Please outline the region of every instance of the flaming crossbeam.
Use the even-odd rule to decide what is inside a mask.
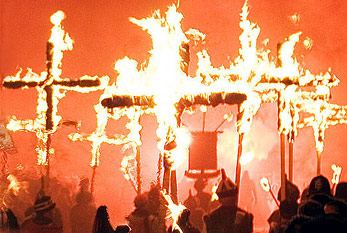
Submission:
[[[122,145],[124,150],[130,149],[132,152],[128,155],[124,157],[121,163],[121,169],[126,179],[129,180],[132,186],[137,193],[141,190],[140,184],[141,182],[139,177],[135,178],[133,175],[133,167],[132,162],[135,161],[135,166],[139,166],[139,161],[135,158],[138,152],[137,148],[141,145],[141,141],[139,133],[142,127],[139,122],[141,114],[141,109],[138,107],[125,111],[119,111],[118,114],[109,113],[100,103],[93,107],[96,111],[97,127],[91,134],[79,133],[75,133],[68,135],[69,139],[73,141],[90,141],[92,148],[91,150],[92,158],[90,165],[94,170],[91,185],[91,190],[93,191],[95,176],[95,169],[99,166],[101,153],[100,151],[102,143],[106,143],[112,145]],[[130,120],[125,127],[132,129],[128,135],[116,134],[112,136],[108,136],[106,133],[106,129],[109,119],[117,120],[123,116],[127,116]],[[100,102],[104,97],[111,87],[110,86],[105,89],[104,94],[100,98]]]
[[[10,118],[7,128],[12,131],[23,130],[31,132],[35,132],[38,142],[36,150],[38,154],[38,164],[41,165],[47,164],[47,157],[50,141],[50,135],[54,133],[57,129],[62,117],[57,114],[57,107],[60,99],[64,97],[66,91],[76,91],[84,93],[103,89],[108,83],[108,77],[93,77],[85,76],[77,80],[64,79],[60,77],[63,54],[64,51],[71,50],[73,42],[68,33],[66,33],[61,25],[62,20],[65,18],[65,14],[61,10],[51,16],[51,21],[53,25],[51,32],[51,36],[48,41],[47,46],[47,70],[39,74],[34,73],[30,68],[24,77],[21,77],[22,69],[14,76],[8,76],[3,81],[3,86],[12,89],[23,89],[33,87],[37,88],[38,94],[37,117],[33,120],[19,120],[15,117]]]

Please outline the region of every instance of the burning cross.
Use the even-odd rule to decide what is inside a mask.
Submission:
[[[239,137],[238,159],[242,154],[242,137],[248,133],[253,118],[262,103],[279,101],[279,131],[284,134],[290,134],[291,140],[296,131],[298,113],[295,105],[296,101],[295,97],[284,97],[286,92],[295,93],[298,88],[310,86],[315,87],[322,86],[330,88],[338,83],[337,79],[328,72],[324,74],[314,75],[300,67],[293,55],[294,47],[299,40],[300,32],[292,35],[281,45],[277,62],[271,59],[269,50],[257,49],[257,40],[260,30],[258,26],[247,19],[248,13],[246,2],[242,9],[240,26],[243,31],[240,37],[241,47],[240,54],[228,68],[223,67],[217,68],[212,67],[207,51],[198,52],[198,69],[194,78],[189,77],[180,69],[183,58],[179,55],[183,45],[187,42],[187,38],[180,28],[180,22],[182,15],[176,12],[175,6],[170,7],[165,17],[161,17],[157,10],[152,17],[141,20],[129,19],[134,23],[140,26],[152,36],[153,48],[148,64],[139,71],[136,62],[127,58],[117,61],[115,69],[118,71],[117,86],[114,93],[100,102],[103,106],[109,108],[130,109],[136,106],[141,106],[156,116],[159,125],[157,132],[159,140],[158,147],[165,159],[166,165],[165,169],[169,171],[173,166],[175,150],[182,147],[180,140],[183,131],[180,118],[184,110],[194,105],[216,106],[220,104],[238,104],[240,113],[237,122]],[[237,185],[240,172],[237,168],[236,182]],[[164,181],[164,189],[168,186]]]
[[[100,160],[100,148],[102,143],[106,143],[114,145],[123,145],[123,149],[132,149],[133,151],[131,154],[123,158],[122,164],[121,168],[125,175],[125,178],[130,181],[131,185],[137,193],[141,193],[141,182],[140,175],[135,179],[132,175],[132,166],[130,165],[130,161],[135,160],[138,153],[138,148],[141,144],[141,140],[139,136],[139,133],[142,127],[139,123],[140,118],[141,114],[141,109],[137,108],[133,108],[132,111],[126,111],[125,113],[130,120],[126,127],[132,129],[128,135],[116,134],[111,137],[106,135],[106,127],[109,119],[119,120],[119,117],[109,113],[106,108],[104,108],[100,103],[94,106],[96,112],[97,122],[97,127],[94,132],[90,134],[86,134],[74,133],[69,135],[69,139],[73,141],[87,141],[91,142],[92,146],[92,159],[90,165],[93,169],[93,173],[91,181],[91,191],[93,192],[94,188],[96,168],[99,166]],[[109,91],[114,87],[110,86],[105,88],[104,93],[100,98],[100,102]],[[139,160],[136,160],[136,165],[139,165]]]
[[[54,25],[51,30],[51,36],[48,41],[47,46],[47,71],[43,72],[39,75],[34,73],[29,68],[26,75],[20,79],[21,71],[14,76],[9,76],[4,79],[3,84],[4,87],[14,89],[34,87],[38,90],[37,118],[33,120],[17,120],[15,116],[11,118],[7,126],[8,129],[13,131],[24,130],[36,133],[36,136],[39,141],[36,150],[38,154],[38,165],[47,165],[48,161],[47,156],[50,144],[50,136],[57,130],[61,117],[57,115],[57,106],[65,91],[70,90],[77,91],[85,93],[102,89],[107,85],[108,81],[107,77],[100,78],[96,77],[93,78],[85,76],[78,80],[60,79],[63,54],[64,51],[71,50],[73,41],[65,31],[61,25],[62,20],[64,19],[65,15],[61,10],[51,16],[51,22]]]
[[[141,70],[137,70],[137,65],[136,61],[125,58],[116,62],[115,68],[119,74],[117,78],[117,85],[114,91],[109,98],[104,98],[100,103],[105,107],[111,109],[117,108],[126,111],[140,106],[147,113],[153,114],[157,117],[158,125],[157,133],[159,140],[158,145],[161,155],[164,156],[164,180],[163,185],[164,189],[169,190],[170,171],[175,169],[175,161],[178,155],[183,153],[187,145],[186,134],[186,130],[181,127],[181,116],[184,110],[195,105],[199,105],[216,106],[220,104],[242,104],[246,99],[246,95],[237,91],[229,86],[222,86],[209,87],[203,84],[201,78],[191,79],[182,70],[182,63],[189,61],[181,59],[187,56],[188,51],[185,45],[187,38],[180,28],[181,14],[177,12],[175,6],[171,6],[166,14],[166,17],[161,18],[158,11],[150,18],[139,20],[131,18],[130,21],[140,26],[152,36],[153,42],[153,49],[147,67]],[[116,110],[114,114],[120,114]]]

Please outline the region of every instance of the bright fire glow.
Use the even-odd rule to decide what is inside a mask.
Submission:
[[[10,182],[8,186],[7,191],[12,191],[13,194],[17,196],[19,192],[19,190],[23,188],[25,189],[27,188],[27,184],[24,182],[19,182],[17,178],[12,174],[10,174],[7,176],[7,180]]]
[[[270,190],[270,186],[269,182],[267,178],[263,177],[260,181],[261,187],[262,187],[264,191],[269,192]]]
[[[244,154],[243,154],[240,159],[240,164],[244,166],[245,165],[249,163],[253,160],[254,156],[254,153],[252,152],[248,152]]]
[[[161,191],[162,196],[164,197],[167,203],[168,213],[167,217],[165,218],[169,218],[172,219],[173,223],[172,224],[172,228],[173,230],[175,229],[180,231],[178,232],[183,232],[177,224],[178,219],[183,211],[187,208],[186,207],[180,203],[177,205],[174,203],[173,202],[170,196],[163,191]]]
[[[219,198],[216,192],[218,187],[218,184],[214,184],[212,187],[211,192],[212,190],[211,201],[215,201],[219,200]]]
[[[64,30],[61,24],[66,15],[61,11],[59,11],[51,16],[51,21],[53,25],[50,38],[48,40],[51,46],[49,49],[50,60],[48,70],[41,73],[40,75],[36,74],[29,68],[27,74],[21,78],[22,69],[14,76],[9,76],[4,79],[4,83],[10,86],[11,84],[20,83],[24,83],[21,88],[24,89],[29,87],[28,83],[34,83],[38,93],[37,107],[36,109],[37,117],[33,120],[19,120],[14,116],[9,119],[9,123],[6,127],[10,130],[14,131],[23,130],[35,133],[38,140],[36,151],[38,155],[38,164],[41,165],[47,164],[47,151],[48,135],[54,133],[57,129],[62,117],[57,114],[58,110],[57,107],[59,102],[65,95],[65,91],[70,90],[86,93],[102,89],[108,84],[109,77],[104,77],[100,78],[96,77],[92,78],[87,76],[81,77],[80,81],[100,80],[101,84],[96,86],[81,87],[77,85],[68,85],[71,80],[69,79],[62,79],[60,76],[62,72],[61,68],[64,51],[72,50],[73,46],[73,42],[69,35]],[[48,111],[52,118],[51,122],[47,122]],[[47,125],[51,125],[51,128],[46,129]],[[48,98],[48,93],[50,93],[52,98]]]
[[[333,174],[332,181],[331,179],[332,184],[338,185],[337,184],[339,183],[340,177],[342,171],[342,167],[338,166],[334,164],[331,166],[331,170],[332,169],[334,173]]]
[[[109,96],[145,96],[154,98],[155,107],[143,107],[146,114],[155,114],[158,122],[157,135],[159,139],[158,147],[162,155],[166,156],[166,161],[170,161],[173,168],[177,167],[180,156],[187,156],[187,144],[182,144],[187,140],[182,140],[188,131],[179,125],[177,116],[180,116],[178,110],[175,106],[183,97],[203,96],[207,98],[212,93],[235,93],[247,95],[247,99],[240,104],[239,109],[240,113],[237,118],[237,129],[240,134],[248,134],[253,118],[262,103],[275,102],[279,101],[279,132],[289,134],[292,142],[297,133],[300,112],[306,112],[313,108],[305,104],[299,107],[298,101],[306,102],[311,99],[316,104],[316,100],[326,95],[330,88],[338,84],[338,79],[329,73],[314,75],[308,70],[301,67],[294,56],[294,49],[300,39],[301,31],[290,35],[282,44],[279,51],[278,58],[271,57],[268,48],[257,48],[257,40],[260,30],[258,25],[248,20],[247,0],[242,8],[240,26],[242,33],[239,38],[241,46],[239,50],[239,56],[227,67],[214,68],[206,49],[197,53],[198,61],[198,67],[195,77],[191,78],[182,72],[180,64],[182,60],[179,53],[181,44],[189,42],[187,38],[195,38],[192,34],[197,33],[197,39],[192,39],[194,44],[197,40],[204,40],[205,36],[196,30],[190,30],[187,36],[182,32],[180,22],[183,17],[174,5],[170,6],[164,17],[157,11],[150,17],[139,20],[130,17],[130,21],[141,27],[151,35],[153,46],[147,65],[137,69],[137,62],[127,57],[116,62],[115,69],[118,73],[117,82],[113,93]],[[315,86],[315,91],[307,92],[299,91],[299,87]],[[117,111],[126,111],[134,107],[128,107],[113,111],[118,115]],[[315,111],[312,118],[320,117]],[[164,145],[176,145],[168,149]],[[300,15],[295,15],[297,23]],[[305,126],[314,126],[305,123]],[[316,144],[320,143],[317,138]]]

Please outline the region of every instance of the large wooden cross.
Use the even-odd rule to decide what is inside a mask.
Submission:
[[[37,118],[33,120],[19,120],[15,117],[12,117],[7,125],[8,129],[13,131],[22,130],[35,132],[38,142],[36,150],[38,154],[38,165],[48,165],[50,161],[48,157],[51,139],[51,135],[57,130],[58,126],[61,122],[62,117],[57,114],[57,107],[60,99],[65,96],[64,91],[71,90],[86,93],[92,91],[101,90],[108,84],[108,77],[101,77],[103,78],[85,76],[76,80],[64,79],[60,77],[62,64],[63,52],[67,50],[72,50],[72,40],[62,27],[61,22],[65,16],[61,10],[51,16],[51,21],[53,25],[51,32],[51,36],[47,43],[47,70],[43,72],[39,75],[33,72],[29,68],[26,75],[21,78],[21,70],[14,76],[8,76],[3,81],[3,86],[12,89],[22,89],[34,87],[38,90]]]
[[[162,121],[158,120],[159,128],[169,121],[173,124],[167,124],[162,131],[167,136],[162,138],[159,148],[164,158],[165,169],[169,171],[171,167],[170,160],[172,156],[172,150],[177,147],[177,130],[180,126],[181,116],[184,110],[194,105],[216,106],[220,104],[238,104],[240,111],[237,122],[239,137],[238,159],[235,179],[238,186],[241,172],[239,162],[242,152],[242,140],[244,135],[248,133],[252,119],[263,102],[279,102],[287,107],[279,107],[279,119],[284,118],[279,123],[279,132],[284,135],[292,134],[295,121],[285,121],[286,110],[292,115],[291,103],[281,97],[287,88],[294,86],[298,87],[319,86],[331,87],[337,84],[337,78],[328,74],[313,75],[309,71],[300,69],[299,65],[293,56],[294,45],[298,42],[300,33],[293,34],[281,46],[277,61],[269,60],[269,51],[258,51],[256,47],[257,38],[260,30],[257,25],[247,20],[248,10],[244,4],[240,25],[243,31],[240,37],[241,44],[240,55],[229,68],[213,68],[206,50],[199,53],[198,70],[194,78],[190,78],[180,70],[182,58],[177,55],[186,41],[184,35],[179,27],[180,16],[177,12],[179,20],[168,22],[156,12],[155,16],[160,19],[156,22],[155,17],[139,20],[130,20],[139,25],[153,37],[153,49],[147,67],[140,71],[136,69],[136,62],[126,58],[116,63],[116,69],[119,73],[116,90],[111,97],[103,99],[101,103],[104,107],[113,108],[130,109],[135,106],[140,106],[147,109],[154,109],[150,112],[160,118],[160,108],[169,109],[171,115]],[[167,18],[173,19],[172,7],[167,13]],[[164,180],[163,187],[167,188],[169,183]],[[131,80],[134,82],[127,82],[126,79]],[[146,78],[152,81],[147,83]],[[147,88],[151,85],[156,88]],[[182,39],[174,41],[178,38]]]

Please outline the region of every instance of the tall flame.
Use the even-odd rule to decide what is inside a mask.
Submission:
[[[102,89],[108,84],[109,77],[104,77],[100,78],[96,77],[93,78],[85,76],[78,80],[73,81],[61,78],[63,53],[65,51],[72,50],[73,46],[73,41],[63,28],[61,24],[65,16],[64,12],[58,11],[52,15],[50,19],[53,26],[51,30],[51,35],[48,41],[47,48],[47,71],[42,72],[40,75],[36,74],[29,68],[27,74],[21,78],[22,69],[14,76],[9,76],[4,79],[4,86],[10,88],[21,88],[23,89],[35,86],[38,92],[38,97],[36,111],[37,115],[35,120],[19,120],[15,117],[11,117],[7,126],[8,129],[14,131],[23,130],[35,133],[38,140],[36,151],[38,155],[38,164],[41,165],[47,164],[47,152],[49,140],[49,135],[54,133],[57,129],[62,117],[57,114],[59,101],[64,97],[67,90],[71,90],[85,93]]]
[[[331,179],[332,184],[338,185],[337,184],[339,183],[340,177],[342,171],[342,167],[338,166],[334,164],[331,166],[331,170],[332,169],[334,173],[333,174],[332,181]]]

